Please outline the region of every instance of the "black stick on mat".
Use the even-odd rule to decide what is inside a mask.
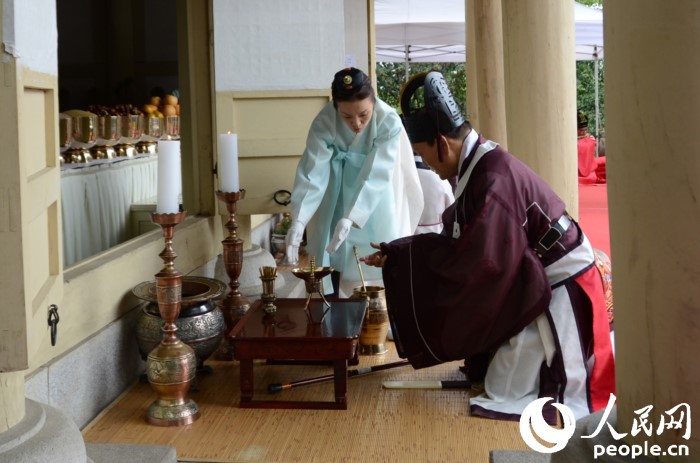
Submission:
[[[332,374],[296,381],[284,384],[268,384],[268,392],[271,394],[301,386],[334,380],[334,375]],[[399,361],[365,368],[359,368],[351,370],[348,370],[348,378],[369,374],[378,371],[395,368],[408,365],[410,364],[408,360],[403,360]]]

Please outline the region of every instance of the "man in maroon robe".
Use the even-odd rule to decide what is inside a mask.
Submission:
[[[519,160],[494,143],[477,134],[463,117],[440,73],[432,72],[414,77],[402,91],[401,102],[404,121],[413,149],[444,179],[457,176],[456,202],[443,213],[444,231],[401,238],[390,243],[372,244],[379,252],[362,259],[368,264],[382,267],[394,339],[400,356],[408,359],[416,369],[449,361],[487,359],[483,394],[470,400],[471,414],[504,419],[519,419],[523,409],[536,398],[547,396],[567,405],[578,418],[605,407],[614,386],[614,362],[602,284],[590,244],[578,225],[566,212],[564,203],[543,180]],[[412,109],[412,98],[421,86],[424,97],[422,108]],[[554,415],[544,416],[552,423]]]

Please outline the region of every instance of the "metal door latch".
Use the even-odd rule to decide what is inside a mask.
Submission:
[[[54,346],[56,345],[57,333],[57,325],[59,322],[58,308],[55,304],[51,304],[49,308],[48,324],[51,328],[51,345]]]

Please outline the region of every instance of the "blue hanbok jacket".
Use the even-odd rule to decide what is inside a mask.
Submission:
[[[413,234],[423,210],[423,197],[410,143],[396,110],[377,98],[371,120],[361,133],[355,134],[341,119],[331,102],[320,111],[310,128],[305,149],[297,168],[291,206],[292,217],[306,224],[308,256],[316,256],[317,265],[330,266],[341,272],[344,281],[361,281],[352,246],[358,246],[359,255],[364,256],[374,252],[369,242],[385,242]],[[348,218],[354,223],[349,236],[332,256],[325,252],[340,218]],[[363,265],[364,280],[381,280],[381,269]],[[331,284],[324,284],[328,291]]]

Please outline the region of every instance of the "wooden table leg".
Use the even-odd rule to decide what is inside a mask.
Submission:
[[[241,394],[240,401],[242,403],[247,402],[251,402],[252,400],[254,388],[253,363],[253,359],[249,359],[245,360],[240,360],[239,366],[240,380],[240,390]]]
[[[342,405],[344,409],[347,408],[347,397],[348,365],[347,359],[334,361],[334,384],[335,400],[336,404]]]

